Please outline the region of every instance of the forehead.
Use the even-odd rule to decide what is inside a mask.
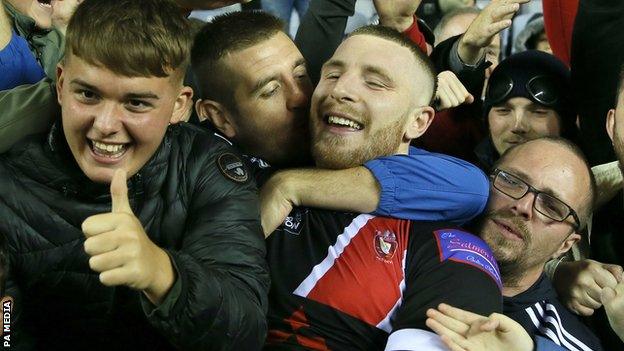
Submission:
[[[535,102],[527,98],[523,97],[514,97],[500,103],[499,105],[505,105],[509,107],[516,108],[537,108],[541,109],[554,111],[553,109],[543,105]]]
[[[463,14],[455,16],[449,20],[447,24],[443,29],[443,34],[441,39],[440,37],[440,42],[451,37],[462,34],[466,31],[472,22],[478,15],[470,13],[471,14]]]
[[[331,60],[339,61],[345,64],[346,68],[357,68],[368,67],[380,69],[387,73],[393,80],[410,82],[417,73],[418,65],[413,53],[409,49],[389,40],[371,35],[355,35],[348,38],[338,47]]]
[[[303,59],[302,55],[291,39],[285,33],[279,32],[268,39],[247,48],[229,53],[226,57],[223,58],[223,62],[230,68],[230,72],[237,74],[247,79],[254,80],[265,74],[271,74],[277,71],[285,69],[292,70],[295,63]]]
[[[63,72],[66,86],[70,86],[73,84],[87,85],[95,89],[104,94],[123,94],[143,92],[152,92],[156,95],[160,96],[170,92],[173,88],[175,79],[173,74],[167,77],[130,77],[118,74],[105,67],[91,64],[68,52],[65,59]]]
[[[581,160],[569,150],[561,145],[550,142],[538,140],[526,143],[511,151],[499,165],[499,168],[508,171],[517,175],[539,190],[552,194],[577,210],[589,191],[589,181],[585,167]]]

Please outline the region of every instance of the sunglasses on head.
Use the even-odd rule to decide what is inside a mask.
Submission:
[[[559,84],[549,76],[539,75],[530,79],[525,85],[526,90],[535,101],[545,106],[550,107],[554,106],[559,102],[561,89]],[[491,101],[493,105],[504,102],[514,88],[514,82],[512,78],[504,74],[498,74],[490,79],[486,93],[486,98]]]

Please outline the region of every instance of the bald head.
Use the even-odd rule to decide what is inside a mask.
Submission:
[[[444,16],[434,30],[435,40],[436,38],[435,45],[449,38],[465,33],[470,25],[479,14],[480,10],[473,7],[466,7],[451,12]]]

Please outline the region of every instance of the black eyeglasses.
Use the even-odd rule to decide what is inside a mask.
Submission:
[[[535,199],[533,203],[533,208],[543,215],[555,221],[562,222],[571,215],[575,222],[574,228],[578,230],[580,226],[580,221],[578,216],[574,210],[567,204],[553,196],[536,189],[518,177],[500,169],[495,169],[492,174],[494,188],[506,195],[517,200],[522,198],[529,192],[535,194]]]
[[[536,102],[548,107],[554,106],[560,100],[561,86],[555,80],[550,77],[542,75],[538,75],[530,79],[525,85],[526,90]],[[505,74],[498,74],[491,78],[488,84],[486,95],[487,99],[491,101],[493,105],[503,102],[512,91],[514,86],[514,82],[512,78]]]

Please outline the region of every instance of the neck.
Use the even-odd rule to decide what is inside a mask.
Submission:
[[[409,154],[409,150],[410,142],[406,142],[408,143],[401,143],[398,148],[396,154],[402,154],[407,155]]]
[[[543,271],[543,265],[539,266],[522,271],[518,277],[502,277],[503,285],[502,294],[506,297],[512,297],[524,292],[530,288],[539,278]]]

